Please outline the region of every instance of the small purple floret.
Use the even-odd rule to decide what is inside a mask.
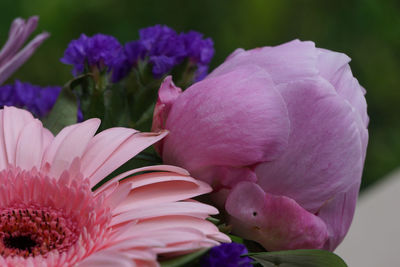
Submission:
[[[37,117],[43,117],[49,113],[56,101],[59,94],[62,88],[58,86],[52,86],[42,87],[30,84],[31,83],[24,83],[17,80],[16,79],[15,84],[0,86],[0,107],[7,106],[14,106],[27,109]]]
[[[203,35],[201,33],[193,31],[189,31],[188,33],[181,34],[181,38],[183,38],[186,49],[187,55],[193,62],[204,65],[208,65],[211,61],[214,54],[213,42],[211,38],[203,39]]]
[[[86,63],[90,66],[94,66],[101,70],[111,71],[115,65],[115,60],[123,54],[123,49],[118,40],[111,36],[102,34],[97,34],[89,37],[84,34],[82,34],[79,39],[71,41],[64,53],[64,57],[60,59],[64,64],[74,65],[73,74],[76,75],[83,73]]]
[[[139,31],[140,37],[140,41],[145,48],[150,60],[149,60],[153,67],[152,71],[154,76],[158,78],[167,73],[176,65],[180,64],[183,61],[187,54],[183,40],[174,30],[164,25],[157,25],[142,29]]]
[[[201,266],[206,267],[217,267],[221,266],[232,267],[249,267],[254,266],[251,264],[252,260],[248,257],[243,255],[248,253],[247,248],[243,244],[233,243],[225,243],[213,248],[208,252],[206,256],[204,256],[201,262]]]
[[[147,52],[143,44],[139,41],[132,41],[125,44],[122,54],[121,52],[118,57],[116,57],[113,63],[112,82],[116,83],[128,75],[134,65],[136,65],[139,59],[142,60],[146,56]]]
[[[174,30],[164,25],[156,25],[150,27],[144,28],[139,31],[140,39],[135,41],[129,42],[125,45],[123,54],[114,68],[113,81],[118,81],[128,74],[130,69],[137,64],[138,60],[144,60],[146,57],[152,66],[152,72],[155,77],[159,78],[171,71],[176,66],[182,63],[186,58],[192,63],[197,65],[197,69],[195,77],[196,81],[200,80],[205,77],[208,71],[208,66],[214,54],[213,41],[209,38],[203,40],[203,35],[197,32],[193,31],[186,33],[177,34]]]

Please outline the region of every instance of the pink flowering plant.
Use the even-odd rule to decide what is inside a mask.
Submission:
[[[8,40],[0,52],[0,260],[1,266],[275,266],[347,266],[343,260],[333,252],[343,239],[351,224],[359,189],[368,140],[368,119],[364,89],[353,76],[349,66],[350,58],[343,54],[319,48],[313,42],[296,40],[274,47],[267,46],[250,50],[237,49],[219,66],[208,73],[209,64],[214,54],[213,41],[194,31],[179,33],[166,26],[157,25],[140,30],[139,39],[122,44],[114,37],[102,34],[90,36],[82,34],[68,44],[60,61],[71,66],[72,78],[62,86],[39,87],[24,81],[8,81],[10,76],[26,61],[47,37],[47,33],[39,34],[22,49],[24,43],[37,26],[38,18],[32,17],[26,21],[19,18],[12,23]]]

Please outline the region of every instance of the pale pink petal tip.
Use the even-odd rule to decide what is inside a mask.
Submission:
[[[0,52],[0,85],[11,76],[35,51],[42,42],[49,37],[49,33],[45,32],[38,35],[32,40],[21,50],[20,49],[31,34],[37,27],[38,16],[31,17],[26,23],[23,19],[18,18],[14,20],[11,26],[8,39],[6,43]]]

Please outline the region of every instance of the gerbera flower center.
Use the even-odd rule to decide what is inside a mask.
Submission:
[[[0,253],[3,257],[12,256],[20,256],[25,257],[41,255],[45,256],[49,251],[56,250],[60,253],[66,251],[69,247],[75,243],[78,238],[78,233],[76,224],[62,212],[51,208],[36,207],[34,205],[24,208],[8,208],[0,210]]]

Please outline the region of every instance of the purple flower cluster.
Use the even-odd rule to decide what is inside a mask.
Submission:
[[[184,42],[187,53],[187,57],[189,57],[191,61],[197,63],[196,81],[203,79],[207,74],[208,70],[208,66],[214,54],[213,42],[211,38],[203,39],[202,34],[194,31],[190,31],[187,33],[181,35]]]
[[[102,34],[97,34],[89,37],[84,34],[81,34],[80,38],[70,42],[64,53],[64,57],[60,59],[62,63],[74,65],[73,74],[77,75],[84,72],[85,66],[86,64],[90,66],[96,66],[100,70],[112,71],[116,61],[123,51],[123,48],[119,42],[114,37]]]
[[[73,74],[76,75],[83,72],[86,64],[110,71],[112,71],[112,81],[117,82],[125,77],[137,63],[138,61],[147,59],[152,67],[152,73],[154,77],[159,78],[172,70],[174,66],[178,65],[186,59],[197,66],[196,80],[200,80],[207,74],[208,66],[214,54],[213,42],[210,38],[204,39],[202,34],[194,31],[179,34],[169,27],[160,25],[150,27],[139,30],[140,39],[129,42],[122,47],[114,37],[101,34],[97,34],[92,37],[87,37],[83,33],[79,39],[71,41],[67,48],[61,61],[66,64],[74,65]]]
[[[61,87],[57,86],[40,87],[29,83],[24,83],[20,81],[16,80],[14,84],[4,85],[0,87],[0,107],[7,106],[14,106],[27,109],[37,117],[42,117],[48,114],[54,105],[61,90]]]
[[[192,62],[196,64],[198,68],[197,79],[201,79],[207,74],[208,66],[214,54],[213,42],[210,38],[204,39],[202,34],[194,31],[178,34],[172,29],[164,25],[155,25],[155,26],[144,28],[139,31],[140,37],[139,41],[128,43],[124,49],[132,51],[130,55],[136,56],[130,58],[130,62],[134,63],[148,55],[149,61],[152,65],[152,72],[155,77],[160,77],[170,71],[175,66],[183,62],[186,57]]]
[[[221,266],[232,267],[249,267],[254,266],[251,264],[252,260],[248,257],[242,255],[249,253],[247,249],[243,244],[233,243],[225,243],[213,248],[203,257],[201,262],[201,266],[206,267],[217,267]]]

